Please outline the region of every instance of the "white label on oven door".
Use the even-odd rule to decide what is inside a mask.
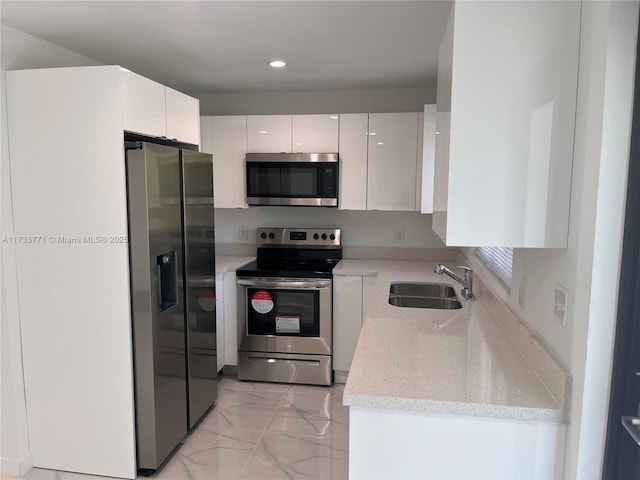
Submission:
[[[274,309],[274,304],[270,293],[263,290],[261,290],[254,293],[251,300],[251,305],[255,311],[261,314],[265,314],[270,312]]]
[[[300,316],[275,316],[276,329],[276,333],[300,333]]]

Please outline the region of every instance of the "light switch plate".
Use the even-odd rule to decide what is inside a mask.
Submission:
[[[555,286],[554,311],[554,315],[562,324],[566,329],[566,320],[568,301],[568,292],[567,288],[557,282]]]
[[[404,243],[404,233],[405,233],[403,229],[396,229],[394,235],[394,241],[397,243]]]
[[[239,240],[248,240],[248,227],[244,226],[240,226],[239,229]]]

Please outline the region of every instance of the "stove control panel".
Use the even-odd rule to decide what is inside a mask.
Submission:
[[[288,246],[315,247],[319,246],[336,247],[341,247],[341,228],[257,228],[257,243],[259,247],[272,246]]]

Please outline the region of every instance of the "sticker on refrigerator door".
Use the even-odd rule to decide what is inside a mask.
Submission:
[[[251,302],[253,309],[257,312],[261,314],[265,314],[271,312],[274,307],[274,303],[271,295],[269,292],[262,290],[256,292],[252,295]]]
[[[276,316],[275,319],[276,329],[276,333],[300,333],[300,316]]]
[[[205,311],[209,312],[214,310],[216,305],[216,299],[215,290],[211,289],[203,289],[199,294],[198,298],[198,302],[201,308]]]

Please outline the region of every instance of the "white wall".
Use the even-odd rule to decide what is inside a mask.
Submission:
[[[608,403],[612,348],[615,325],[630,135],[638,12],[638,1],[583,2],[577,109],[568,248],[555,250],[515,250],[514,255],[514,274],[509,306],[550,348],[568,368],[573,378],[570,425],[568,431],[564,478],[599,479],[601,472]],[[569,296],[566,328],[553,315],[554,294],[556,282],[568,288]],[[518,289],[522,275],[527,278],[525,310],[518,305]]]
[[[444,248],[444,244],[434,236],[431,230],[431,215],[423,215],[417,212],[392,212],[374,211],[368,212],[348,211],[326,208],[282,207],[259,207],[246,209],[216,209],[216,243],[239,243],[256,244],[256,227],[342,227],[342,246],[417,248]],[[239,227],[248,227],[249,232],[248,239],[244,241],[239,240]],[[404,230],[404,242],[399,243],[394,240],[395,230]]]
[[[25,472],[31,465],[29,447],[22,367],[19,312],[18,304],[15,259],[15,250],[11,244],[3,241],[1,245],[1,258],[0,311],[2,356],[1,373],[1,414],[0,473],[18,475]],[[0,229],[3,240],[11,236],[14,230],[11,200],[11,192],[6,103],[5,74],[7,70],[66,66],[99,65],[96,61],[4,25],[0,25],[1,88],[0,97],[1,119],[0,196],[1,218]]]
[[[201,115],[286,114],[343,113],[361,113],[422,112],[425,104],[434,104],[436,100],[436,88],[415,88],[413,89],[379,89],[306,92],[229,93],[196,95],[200,100]]]

